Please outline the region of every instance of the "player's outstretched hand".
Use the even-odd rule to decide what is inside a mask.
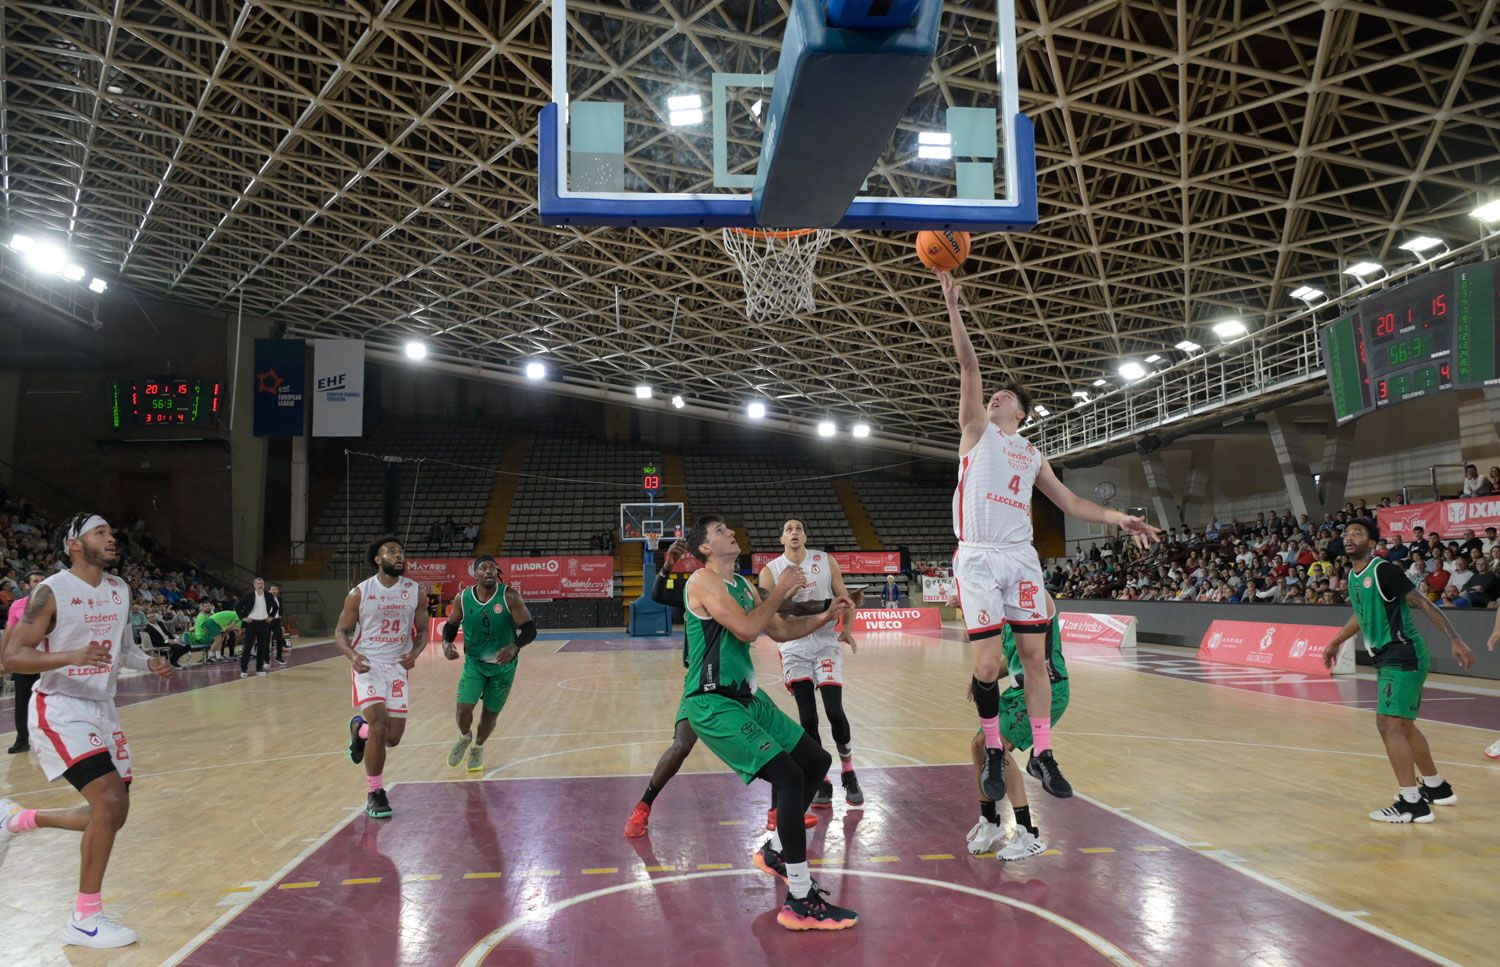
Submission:
[[[800,590],[806,582],[806,575],[800,566],[793,565],[783,572],[777,583],[777,588],[782,591],[784,596],[790,596]]]
[[[1332,643],[1324,647],[1322,658],[1324,666],[1331,670],[1337,661],[1339,654],[1344,644],[1341,642],[1336,644]]]
[[[1132,539],[1135,546],[1144,549],[1157,541],[1162,533],[1161,529],[1152,525],[1142,517],[1130,515],[1122,515],[1119,524],[1121,528],[1132,535]]]
[[[109,666],[112,662],[111,652],[108,646],[99,642],[91,642],[83,649],[75,652],[70,664],[78,666],[103,668]]]
[[[1453,655],[1460,667],[1466,670],[1472,668],[1475,662],[1475,657],[1473,653],[1461,639],[1456,638],[1452,640],[1452,649]]]
[[[154,656],[148,659],[148,670],[159,677],[167,680],[173,676],[174,669],[170,662],[165,659]]]
[[[687,555],[688,551],[685,539],[677,539],[668,549],[665,553],[663,561],[663,570],[670,571]]]
[[[360,674],[367,673],[370,669],[369,660],[362,654],[356,652],[351,659],[352,667],[354,672]]]

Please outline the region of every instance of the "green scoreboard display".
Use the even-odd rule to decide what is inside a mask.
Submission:
[[[1486,262],[1436,271],[1371,296],[1319,332],[1320,342],[1331,391],[1336,421],[1342,424],[1377,408],[1455,388],[1473,388],[1500,385],[1500,341],[1496,337],[1500,299],[1500,262]]]

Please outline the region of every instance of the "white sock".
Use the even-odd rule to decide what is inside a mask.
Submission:
[[[1417,786],[1411,787],[1400,787],[1400,798],[1408,803],[1417,803],[1420,799],[1419,790]]]
[[[1436,774],[1432,776],[1425,776],[1421,777],[1421,782],[1426,786],[1430,788],[1435,788],[1443,784],[1444,781],[1440,775]]]
[[[472,732],[465,732],[461,734],[461,738],[465,740],[472,740]]]
[[[769,842],[772,849],[777,852],[781,852],[783,848],[778,829],[770,832]]]
[[[787,882],[790,895],[799,899],[807,897],[811,890],[811,880],[808,863],[804,861],[800,863],[787,863]]]

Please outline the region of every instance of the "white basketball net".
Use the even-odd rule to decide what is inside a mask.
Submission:
[[[831,231],[822,229],[785,231],[736,230],[722,229],[722,245],[739,269],[743,279],[748,319],[762,321],[788,318],[814,309],[813,282],[816,259],[831,237]]]

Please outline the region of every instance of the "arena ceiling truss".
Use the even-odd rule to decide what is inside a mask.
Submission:
[[[413,336],[428,340],[434,355],[513,371],[519,360],[542,353],[562,380],[629,390],[637,381],[735,411],[752,394],[811,419],[866,417],[890,437],[948,443],[957,389],[938,288],[911,255],[909,236],[851,231],[833,240],[819,262],[816,313],[768,326],[746,323],[740,280],[712,233],[665,229],[559,229],[540,226],[535,209],[537,112],[550,98],[549,5],[511,0],[269,0],[265,1],[9,0],[0,5],[0,207],[11,230],[53,231],[110,278],[150,294],[216,311],[272,318],[299,336],[360,336],[392,349]],[[1500,191],[1500,31],[1495,0],[1293,0],[1229,3],[1212,0],[1018,0],[1022,109],[1036,122],[1041,221],[1031,232],[980,237],[964,281],[984,365],[1027,381],[1045,405],[1061,407],[1124,358],[1165,351],[1183,338],[1211,346],[1207,325],[1231,315],[1264,325],[1301,308],[1288,294],[1301,284],[1340,292],[1340,269],[1358,258],[1400,263],[1399,243],[1417,232],[1472,243],[1481,228],[1466,213]],[[620,17],[619,47],[597,52],[605,66],[630,65],[666,18],[692,39],[710,10],[727,15],[752,0],[664,0],[649,18],[601,0],[591,10]]]

